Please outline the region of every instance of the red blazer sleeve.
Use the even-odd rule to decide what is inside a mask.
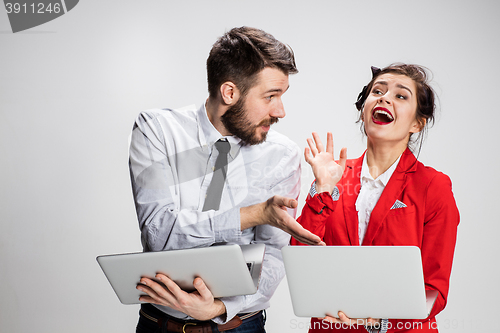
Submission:
[[[459,222],[459,214],[453,194],[451,180],[445,174],[439,173],[431,180],[427,193],[426,204],[426,210],[421,251],[426,288],[432,290],[437,290],[439,294],[432,311],[430,317],[433,317],[443,310],[446,304],[449,287],[449,280],[451,272],[457,233],[457,229]]]
[[[301,215],[297,220],[304,228],[319,236],[323,240],[324,238],[326,221],[335,208],[337,201],[333,201],[330,193],[326,192],[316,194],[313,198],[309,195],[307,196],[305,205],[303,208]],[[291,241],[291,245],[306,245],[301,243],[292,237]]]

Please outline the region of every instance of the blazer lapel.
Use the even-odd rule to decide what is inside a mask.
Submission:
[[[360,189],[360,177],[364,153],[361,157],[355,160],[351,160],[347,165],[342,180],[342,193],[341,197],[343,201],[344,213],[344,220],[346,224],[350,245],[359,245],[358,223],[358,213],[355,205]]]
[[[373,241],[377,234],[392,206],[399,198],[406,185],[407,179],[407,173],[416,171],[416,159],[413,154],[408,148],[402,155],[398,165],[382,193],[381,197],[375,206],[370,216],[370,219],[362,245],[369,245],[373,243]]]

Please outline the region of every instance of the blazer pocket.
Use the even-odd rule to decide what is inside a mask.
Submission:
[[[394,217],[400,216],[404,216],[414,214],[416,210],[416,208],[413,204],[412,206],[403,207],[399,208],[395,208],[390,210],[387,216],[396,216]]]
[[[391,209],[386,218],[385,225],[385,231],[388,244],[395,245],[414,245],[418,246],[420,243],[419,239],[421,238],[422,230],[422,226],[419,224],[415,206],[410,206],[402,208]]]

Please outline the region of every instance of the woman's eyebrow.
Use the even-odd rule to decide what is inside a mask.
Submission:
[[[412,96],[413,94],[412,92],[411,89],[401,84],[397,84],[397,87],[403,89],[405,89],[409,91]]]
[[[412,96],[413,94],[410,88],[408,88],[408,87],[398,83],[396,86],[399,88],[404,89],[409,91]],[[386,86],[389,84],[385,81],[378,81],[374,83],[374,86],[378,84],[380,84]]]
[[[380,84],[386,86],[389,84],[385,81],[377,81],[372,85],[376,86],[374,85]]]

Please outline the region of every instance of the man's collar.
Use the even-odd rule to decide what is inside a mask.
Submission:
[[[198,110],[197,115],[199,121],[201,133],[200,134],[200,144],[205,145],[212,146],[215,142],[221,138],[222,136],[209,120],[206,108],[204,103]]]
[[[234,136],[223,136],[214,126],[209,119],[208,116],[205,104],[202,104],[198,110],[197,115],[200,124],[199,135],[200,145],[205,146],[212,147],[218,139],[224,138],[228,140],[231,145],[231,149],[229,153],[234,159],[239,151],[241,139]]]

